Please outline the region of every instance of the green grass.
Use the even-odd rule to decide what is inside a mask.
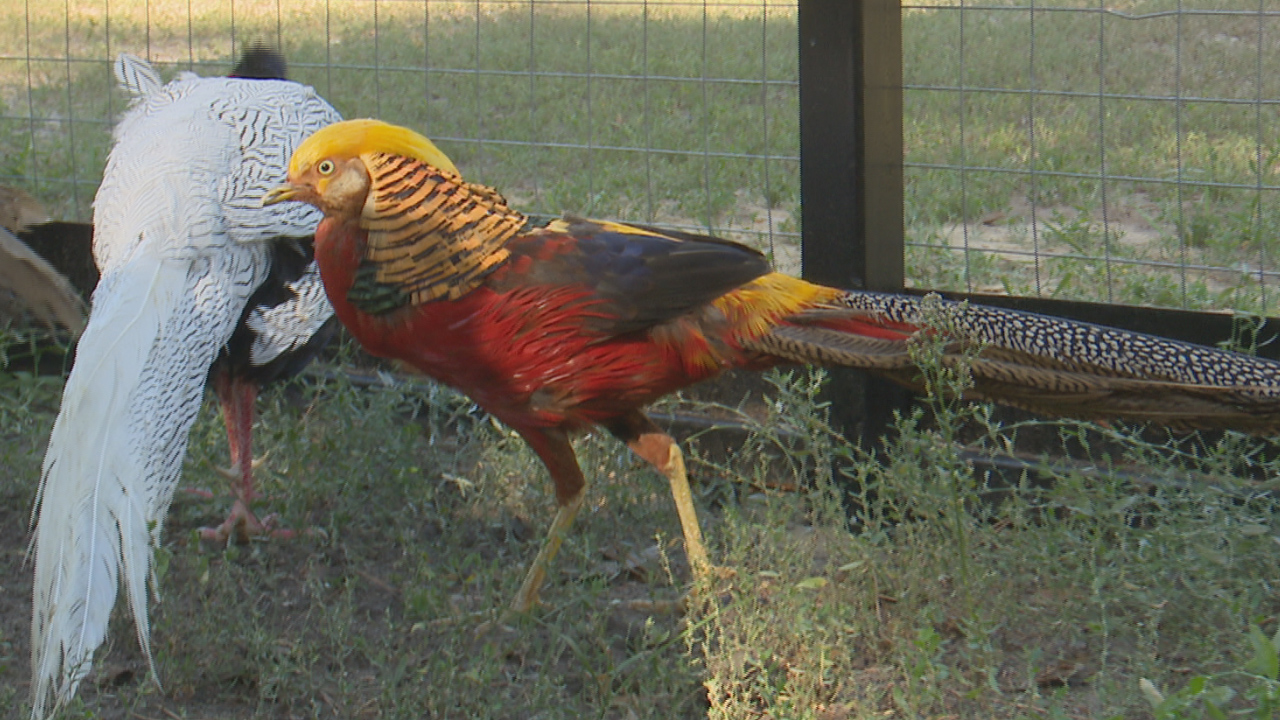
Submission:
[[[577,447],[591,485],[588,504],[555,565],[538,612],[482,631],[512,595],[553,511],[550,482],[524,444],[451,393],[427,385],[357,386],[340,376],[266,393],[255,441],[268,460],[260,476],[270,497],[261,504],[291,527],[318,531],[302,538],[224,548],[196,541],[194,528],[216,522],[228,507],[214,465],[226,463],[226,438],[212,406],[203,413],[192,436],[184,484],[216,490],[214,502],[179,493],[166,529],[153,633],[164,694],[149,683],[125,612],[68,717],[673,718],[1157,718],[1143,678],[1164,695],[1163,717],[1195,717],[1208,699],[1229,710],[1256,708],[1275,683],[1259,660],[1254,625],[1268,638],[1277,631],[1276,570],[1280,565],[1271,483],[1233,478],[1276,476],[1274,452],[1240,436],[1173,441],[1116,428],[994,419],[989,408],[941,400],[900,420],[877,458],[847,444],[826,425],[821,373],[773,374],[764,400],[738,409],[677,398],[659,409],[736,415],[750,430],[719,453],[689,441],[697,499],[715,560],[737,573],[719,585],[714,599],[680,614],[666,610],[689,580],[666,484],[614,441],[587,437]],[[9,509],[0,685],[9,688],[10,718],[24,717],[28,575],[19,556],[42,443],[55,411],[58,384],[7,375],[0,387],[0,412],[12,428],[0,493]],[[1052,485],[1024,476],[990,477],[966,464],[959,447],[1002,453],[1029,436],[1091,458],[1091,464],[1050,471]],[[937,387],[960,388],[963,379],[935,372]],[[348,352],[328,368],[351,367]]]
[[[1273,267],[1280,219],[1276,191],[1219,186],[1280,183],[1276,147],[1280,118],[1266,107],[1195,100],[1176,105],[1167,96],[1252,101],[1280,98],[1280,59],[1257,51],[1258,17],[1189,15],[1135,20],[1089,13],[1042,12],[1035,15],[1035,89],[1084,95],[1021,95],[1031,86],[1031,23],[1026,12],[969,9],[962,22],[952,3],[904,13],[905,82],[922,88],[905,91],[906,162],[1004,170],[907,168],[906,182],[910,283],[924,287],[1026,292],[1068,298],[1271,313],[1275,281],[1259,282],[1256,271]],[[536,3],[332,3],[236,4],[235,41],[280,40],[298,80],[313,84],[347,116],[377,116],[424,130],[437,139],[470,177],[499,187],[530,211],[585,213],[706,228],[769,249],[792,272],[799,212],[796,18],[791,2],[752,6],[669,2],[580,4]],[[0,29],[12,42],[0,64],[0,139],[10,150],[0,161],[0,177],[34,190],[61,216],[86,217],[107,148],[109,123],[126,102],[113,89],[107,59],[117,51],[149,52],[166,73],[192,68],[208,74],[225,72],[233,52],[227,5],[169,2],[67,3],[0,8]],[[1065,212],[1081,218],[1082,244],[1065,243],[1053,229],[1053,214]],[[1109,175],[1145,178],[1131,181],[1024,174],[1028,170],[1096,175],[1104,158]],[[1120,8],[1131,15],[1172,10],[1172,0],[1138,0]],[[1190,9],[1256,10],[1256,3],[1203,0]],[[961,85],[1005,91],[955,93],[933,87]],[[958,229],[968,222],[970,251],[961,252]],[[1098,79],[1099,46],[1105,50],[1103,84]],[[1034,249],[1046,254],[1037,264],[1024,254]],[[1262,38],[1273,35],[1272,19],[1265,19]]]
[[[1030,259],[997,254],[995,277],[984,268],[965,279],[972,288],[1008,286],[1057,297],[1189,307],[1273,311],[1274,280],[1264,289],[1240,267],[1270,267],[1277,232],[1276,191],[1216,186],[1280,183],[1273,138],[1280,132],[1280,120],[1265,107],[1196,100],[1179,105],[1163,98],[1175,96],[1244,101],[1280,98],[1277,57],[1266,50],[1258,57],[1259,17],[1184,15],[1181,28],[1174,16],[1135,20],[1093,13],[1043,12],[1035,15],[1033,84],[1030,14],[996,9],[972,10],[963,15],[946,8],[909,11],[904,15],[905,81],[912,85],[1004,89],[1004,93],[913,88],[905,93],[907,162],[999,169],[966,171],[963,192],[957,171],[910,167],[907,173],[908,223],[925,243],[944,248],[932,229],[971,223],[971,245],[995,250],[1032,249],[1030,204],[1037,205],[1041,252],[1089,256],[1083,265],[1074,257],[1044,259],[1037,275]],[[1064,211],[1078,212],[1089,237],[1077,245],[1054,236],[1051,215]],[[1029,170],[1098,175],[1104,157],[1108,175],[1144,178],[1131,181],[1024,175]],[[1151,1],[1123,3],[1118,9],[1132,15],[1174,10],[1174,2]],[[1226,0],[1205,0],[1185,9],[1256,11],[1258,6]],[[1105,258],[1171,264],[1172,268],[1126,265],[1103,269]],[[950,281],[945,272],[912,277],[921,286]],[[1025,94],[1031,87],[1043,92],[1084,94],[1075,96]],[[1058,3],[1062,7],[1097,8],[1096,3]],[[1098,71],[1100,52],[1106,52],[1101,84]],[[1222,267],[1218,272],[1184,267],[1192,265]],[[1035,126],[1025,121],[1034,104]]]
[[[373,116],[419,128],[436,139],[471,178],[500,187],[533,212],[572,212],[708,226],[720,231],[753,230],[772,208],[798,213],[798,138],[796,51],[794,9],[781,4],[766,13],[712,8],[706,20],[682,4],[653,3],[646,32],[637,32],[637,6],[603,4],[588,17],[575,5],[540,7],[532,18],[526,4],[486,4],[433,3],[426,18],[420,3],[394,3],[366,4],[332,4],[327,31],[325,2],[288,3],[279,18],[271,5],[237,7],[236,25],[239,42],[277,38],[277,19],[294,78],[315,85],[346,117]],[[31,8],[33,55],[64,58],[68,24],[76,58],[90,59],[69,68],[61,59],[35,62],[32,105],[37,115],[67,118],[38,126],[35,149],[30,148],[25,53],[21,47],[0,63],[0,106],[16,119],[0,120],[0,137],[27,151],[4,158],[0,175],[28,177],[59,212],[86,218],[108,141],[108,119],[124,107],[124,99],[112,89],[107,57],[120,50],[151,54],[168,73],[193,66],[207,74],[226,72],[231,54],[225,9],[207,5],[188,20],[185,4],[152,4],[148,37],[144,3],[113,3],[109,19],[98,4]],[[25,36],[23,8],[0,9],[0,29],[17,39]],[[110,54],[102,26],[111,21]],[[779,157],[715,157],[715,153]],[[83,182],[69,189],[72,176]]]

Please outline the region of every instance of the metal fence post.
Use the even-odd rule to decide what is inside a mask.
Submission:
[[[899,0],[799,0],[799,39],[802,265],[804,278],[824,284],[857,289],[900,291],[904,283],[901,6]],[[895,408],[906,406],[910,394],[855,371],[835,370],[826,393],[832,404],[832,419],[850,435],[870,442],[881,435]]]

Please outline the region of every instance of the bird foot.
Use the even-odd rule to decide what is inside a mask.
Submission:
[[[241,470],[233,467],[224,467],[215,465],[214,470],[221,475],[233,483],[237,483],[242,482],[245,475]],[[251,474],[256,474],[265,464],[270,454],[269,452],[262,456],[251,460],[250,465]]]
[[[513,631],[515,629],[509,624],[516,619],[517,612],[508,608],[497,611],[491,610],[472,611],[428,621],[426,625],[430,627],[451,627],[467,623],[476,623],[473,633],[473,639],[479,639],[495,630]]]
[[[696,596],[703,593],[714,594],[718,584],[734,579],[737,575],[737,571],[734,567],[716,565],[708,563],[693,564],[691,568],[692,582],[690,593]]]
[[[684,613],[687,608],[687,595],[675,599],[667,600],[639,599],[619,602],[617,606],[633,612],[639,612],[649,614],[665,614]]]
[[[707,574],[703,577],[695,580],[693,586],[677,598],[667,600],[639,599],[617,602],[618,606],[630,611],[657,614],[666,614],[673,613],[684,614],[690,612],[691,607],[699,606],[705,607],[704,603],[722,598],[723,590],[715,585],[733,579],[737,576],[737,570],[733,567],[712,565],[705,568]]]
[[[216,528],[207,527],[199,529],[200,537],[205,540],[225,544],[232,540],[242,544],[247,543],[256,538],[292,539],[298,535],[296,530],[274,527],[278,518],[274,513],[259,519],[242,500],[237,499],[234,503],[231,511],[226,520]]]
[[[734,567],[707,564],[700,571],[693,573],[692,583],[686,596],[691,599],[707,598],[714,597],[722,591],[725,583],[737,577],[737,571]]]

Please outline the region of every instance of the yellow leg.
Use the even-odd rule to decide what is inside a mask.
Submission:
[[[686,554],[690,564],[696,589],[711,579],[712,569],[702,537],[682,454],[677,444],[671,441],[666,463],[660,467],[663,473],[668,479],[684,534]]]
[[[565,537],[584,501],[585,495],[585,486],[568,503],[560,506],[548,532],[547,536],[538,554],[529,568],[521,587],[512,602],[510,608],[514,612],[523,613],[528,612],[537,602],[539,591],[545,579],[547,569],[557,553]]]
[[[610,431],[625,442],[632,451],[652,465],[668,479],[683,531],[686,552],[694,582],[695,592],[709,585],[715,577],[727,574],[711,564],[702,536],[682,454],[676,442],[640,411],[632,411],[607,427]]]

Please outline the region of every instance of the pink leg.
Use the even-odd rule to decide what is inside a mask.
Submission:
[[[227,431],[232,464],[230,474],[235,501],[227,519],[218,528],[202,528],[200,532],[204,539],[225,543],[232,537],[243,543],[255,536],[292,537],[293,531],[272,529],[273,515],[259,521],[249,506],[259,497],[253,478],[254,464],[252,454],[252,427],[255,416],[255,405],[258,387],[256,383],[232,377],[227,371],[219,371],[214,378],[214,389],[221,406]]]

